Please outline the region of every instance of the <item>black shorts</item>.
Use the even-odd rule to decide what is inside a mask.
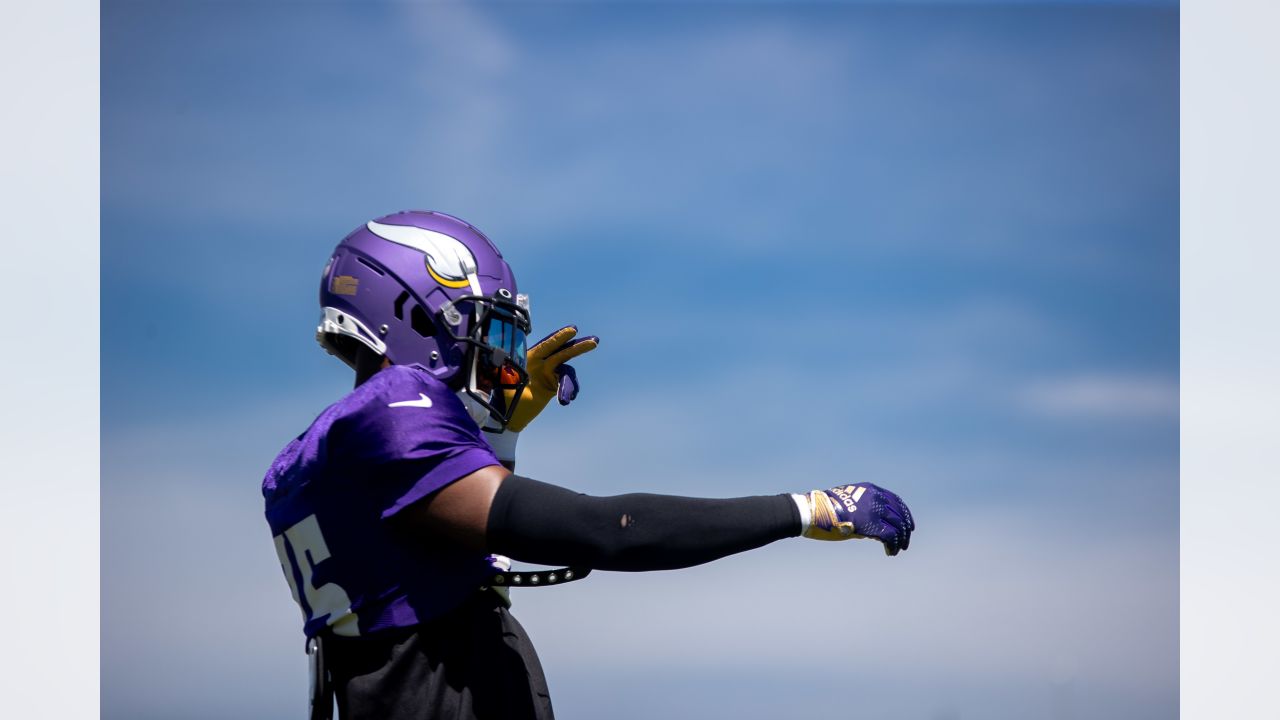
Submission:
[[[478,592],[457,609],[414,628],[382,632],[359,638],[331,637],[325,641],[326,659],[333,681],[340,720],[491,720],[550,720],[554,716],[542,668],[527,634],[494,592]]]

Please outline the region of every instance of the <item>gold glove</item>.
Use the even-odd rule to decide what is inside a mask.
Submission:
[[[574,326],[565,326],[548,336],[528,350],[526,364],[529,381],[521,395],[513,416],[507,424],[507,432],[521,432],[542,411],[553,397],[558,397],[561,405],[567,405],[577,394],[576,371],[564,363],[593,350],[599,345],[599,337],[591,336],[573,340],[579,330]],[[508,406],[514,398],[514,390],[505,390]]]

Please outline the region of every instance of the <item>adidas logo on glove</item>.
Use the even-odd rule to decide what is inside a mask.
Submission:
[[[861,498],[865,492],[866,488],[849,485],[842,487],[833,488],[832,491],[850,513],[856,512],[857,508],[856,504]]]

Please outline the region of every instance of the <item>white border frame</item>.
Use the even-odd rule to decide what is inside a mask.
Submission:
[[[1276,467],[1280,425],[1280,324],[1276,289],[1280,257],[1280,224],[1277,220],[1277,168],[1280,164],[1280,105],[1275,74],[1280,5],[1246,0],[1195,0],[1182,6],[1181,186],[1182,190],[1181,327],[1182,376],[1181,387],[1181,712],[1183,718],[1274,717],[1279,703],[1271,691],[1280,670],[1276,648],[1280,643],[1280,542],[1273,530],[1275,509],[1280,506],[1280,470]]]
[[[0,76],[6,110],[0,118],[0,157],[5,158],[0,180],[0,217],[4,218],[3,281],[9,340],[0,358],[5,403],[0,436],[0,578],[0,617],[4,617],[7,666],[0,674],[0,692],[7,716],[98,718],[100,681],[99,306],[99,4],[88,0],[29,1],[5,4],[0,22]]]

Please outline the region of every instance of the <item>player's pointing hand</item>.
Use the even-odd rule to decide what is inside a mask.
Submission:
[[[527,356],[528,385],[524,389],[508,427],[509,431],[520,432],[546,407],[552,397],[557,397],[560,405],[566,405],[576,397],[578,390],[576,371],[566,362],[595,349],[599,343],[599,337],[591,336],[574,339],[579,330],[574,326],[565,326],[547,336],[529,349]]]

